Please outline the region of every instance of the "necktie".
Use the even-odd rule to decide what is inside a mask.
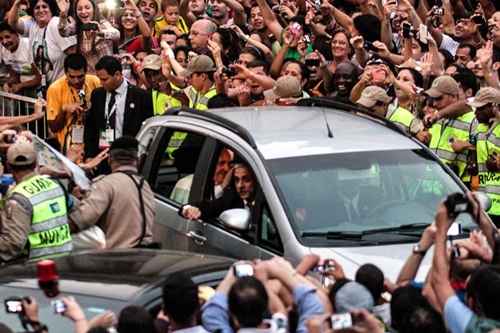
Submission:
[[[114,90],[111,94],[110,100],[109,100],[107,108],[108,122],[109,126],[113,129],[115,128],[115,124],[116,108],[112,114],[110,113],[113,111],[113,107],[116,103],[116,93]]]

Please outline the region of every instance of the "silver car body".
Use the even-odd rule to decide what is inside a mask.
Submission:
[[[418,238],[409,243],[387,245],[336,247],[305,247],[298,239],[290,223],[281,199],[265,161],[286,157],[307,156],[353,152],[425,149],[414,140],[390,128],[383,122],[361,114],[315,107],[267,107],[265,108],[236,108],[207,111],[236,123],[250,134],[255,146],[234,131],[211,121],[207,121],[203,115],[171,115],[156,117],[146,121],[137,137],[143,154],[154,154],[151,147],[160,128],[165,127],[177,129],[193,130],[221,141],[231,147],[247,161],[253,169],[274,218],[283,246],[283,253],[277,253],[250,243],[229,232],[211,224],[198,221],[187,221],[177,214],[179,206],[163,198],[157,198],[157,228],[155,235],[165,247],[198,252],[221,254],[239,258],[267,258],[274,255],[282,255],[296,264],[306,254],[315,253],[324,258],[334,258],[342,264],[347,275],[352,276],[359,266],[365,263],[373,263],[380,267],[389,278],[395,280],[400,270]],[[431,255],[427,254],[420,270],[419,279],[423,279],[430,266]],[[463,185],[455,177],[454,181],[463,189]]]

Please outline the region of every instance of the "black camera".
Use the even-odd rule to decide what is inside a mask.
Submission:
[[[412,26],[411,24],[407,22],[403,22],[402,27],[402,34],[403,38],[408,39],[412,38]]]
[[[98,25],[95,23],[85,23],[81,25],[80,29],[83,31],[94,31],[98,30]]]
[[[306,59],[305,62],[306,67],[318,67],[320,63],[320,59]]]
[[[229,77],[232,77],[236,75],[236,70],[233,68],[224,67],[222,71],[222,73]]]
[[[373,44],[373,43],[369,41],[365,41],[364,44],[364,49],[367,51],[377,52],[378,50]]]
[[[471,17],[471,21],[476,24],[478,25],[482,25],[486,23],[486,22],[483,17],[482,15],[476,14]]]
[[[445,199],[444,204],[448,211],[449,217],[454,218],[460,214],[466,212],[471,212],[472,208],[470,205],[469,201],[465,195],[465,194],[458,192],[451,194]]]

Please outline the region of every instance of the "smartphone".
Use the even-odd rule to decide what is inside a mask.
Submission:
[[[55,314],[61,314],[65,312],[67,308],[66,307],[65,303],[61,300],[52,300],[51,303],[52,308]]]
[[[249,264],[241,263],[237,264],[236,263],[233,267],[233,272],[236,277],[239,278],[247,276],[253,276],[254,274],[253,266]]]
[[[377,52],[378,50],[373,44],[373,43],[369,41],[365,41],[364,44],[364,46],[365,50],[370,51]]]
[[[412,37],[412,31],[411,33],[412,28],[411,24],[407,22],[403,22],[402,27],[402,32],[403,38],[408,39]]]
[[[23,311],[22,299],[17,297],[10,297],[12,298],[5,299],[4,303],[5,305],[5,309],[6,313],[22,313]]]
[[[320,63],[320,59],[306,59],[305,62],[306,67],[318,67]]]
[[[353,325],[352,317],[350,313],[346,313],[342,314],[335,314],[330,317],[331,321],[331,325],[333,330],[337,330],[348,329],[352,327]]]
[[[80,29],[83,31],[93,31],[98,30],[98,25],[95,23],[85,23],[81,25]]]

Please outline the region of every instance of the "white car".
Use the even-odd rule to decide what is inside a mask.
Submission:
[[[167,115],[147,120],[138,135],[142,159],[142,172],[155,191],[158,209],[154,235],[166,248],[252,259],[280,255],[296,263],[306,254],[315,253],[325,258],[334,258],[343,266],[347,276],[352,276],[359,266],[365,263],[374,263],[393,281],[427,225],[432,223],[438,203],[449,194],[467,190],[460,180],[425,147],[417,141],[405,135],[389,122],[334,103],[335,108],[298,106],[294,107],[230,108],[203,112],[184,110],[172,111]],[[203,221],[185,219],[177,213],[184,203],[209,199],[214,190],[213,174],[222,147],[228,148],[250,165],[258,181],[255,209],[251,215],[240,209],[227,211],[218,218]],[[474,227],[472,219],[465,213],[457,219],[465,231]],[[176,199],[172,194],[174,187],[184,186],[188,194],[185,201]],[[420,277],[428,270],[431,260],[429,253],[423,264]],[[182,154],[171,154],[174,149],[182,150]]]

